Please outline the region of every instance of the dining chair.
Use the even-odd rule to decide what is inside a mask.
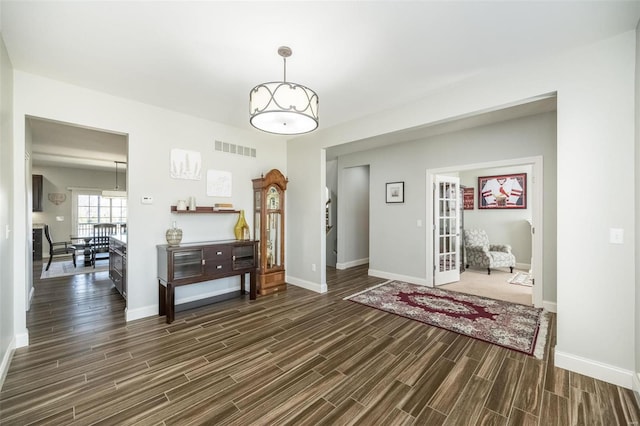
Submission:
[[[50,247],[49,252],[49,259],[45,270],[48,271],[52,262],[53,256],[58,255],[65,255],[72,254],[73,264],[76,268],[76,247],[69,242],[53,242],[50,234],[49,225],[45,225],[44,230],[45,236],[48,242]]]

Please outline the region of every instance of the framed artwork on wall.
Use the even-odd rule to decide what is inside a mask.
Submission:
[[[478,177],[478,209],[526,209],[526,173]]]
[[[404,203],[404,182],[391,182],[386,184],[386,203]]]
[[[475,189],[472,187],[467,187],[463,188],[463,209],[466,210],[472,210],[474,209]]]

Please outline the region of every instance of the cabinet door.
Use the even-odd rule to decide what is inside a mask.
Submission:
[[[237,245],[233,247],[233,253],[232,257],[233,263],[233,270],[239,270],[247,268],[254,268],[256,264],[255,246],[252,242],[251,244],[247,244]]]
[[[43,175],[32,175],[32,211],[37,212],[43,212]]]
[[[183,250],[172,252],[173,260],[173,280],[177,280],[200,276],[203,275],[203,253],[202,249],[194,249],[190,250]]]

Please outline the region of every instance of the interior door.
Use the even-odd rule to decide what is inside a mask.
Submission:
[[[458,177],[436,175],[433,195],[434,215],[434,285],[440,285],[460,281],[460,251],[461,246],[460,213],[461,204]]]

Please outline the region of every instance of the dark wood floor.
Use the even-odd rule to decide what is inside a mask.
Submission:
[[[0,424],[106,424],[183,425],[187,424],[246,425],[256,424],[361,425],[616,425],[639,424],[640,414],[631,391],[553,367],[555,316],[551,322],[550,343],[542,360],[343,300],[345,296],[383,281],[366,275],[366,266],[328,273],[329,293],[321,295],[292,286],[283,294],[260,297],[255,301],[239,298],[176,314],[176,321],[169,326],[158,316],[126,323],[123,314],[125,304],[104,273],[37,281],[33,304],[28,316],[30,346],[16,350],[0,396]]]

